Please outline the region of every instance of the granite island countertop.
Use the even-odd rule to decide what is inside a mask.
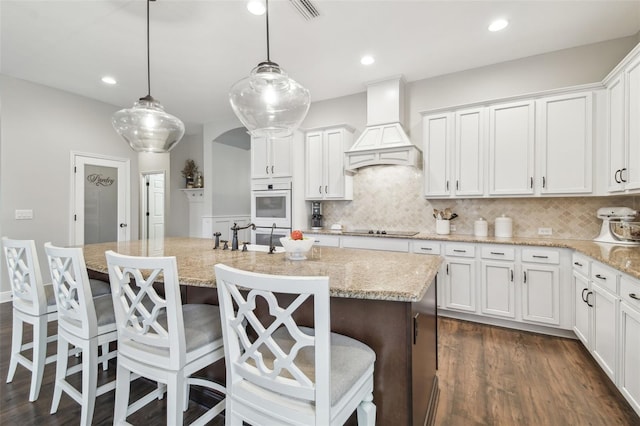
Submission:
[[[459,234],[444,235],[427,233],[419,233],[411,237],[390,235],[352,233],[348,231],[337,232],[328,230],[313,231],[309,230],[307,234],[316,234],[381,238],[393,238],[423,240],[430,240],[446,242],[459,242],[516,245],[563,248],[572,249],[640,280],[640,246],[629,246],[606,243],[599,243],[589,240],[522,237],[503,238],[493,237],[477,237],[473,235]]]
[[[84,255],[87,269],[102,273],[108,273],[104,251],[111,250],[125,255],[142,256],[176,256],[180,284],[204,287],[215,287],[214,264],[221,263],[243,270],[277,275],[330,276],[330,296],[335,297],[412,302],[421,300],[434,279],[443,260],[440,256],[324,247],[313,247],[307,255],[307,259],[299,261],[288,260],[285,253],[248,252],[213,249],[213,240],[200,238],[167,238],[163,240],[140,240],[84,245]]]

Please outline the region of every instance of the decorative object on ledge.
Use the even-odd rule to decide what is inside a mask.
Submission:
[[[151,0],[147,0],[146,17],[147,41],[147,70],[148,94],[135,102],[132,108],[117,111],[112,118],[112,124],[117,133],[126,140],[134,151],[141,152],[163,153],[168,152],[181,140],[185,132],[184,124],[180,119],[164,111],[164,107],[155,99],[151,96],[150,83],[149,14],[149,4]]]
[[[300,125],[307,113],[310,105],[310,94],[308,90],[293,79],[289,78],[286,72],[276,63],[270,60],[269,40],[269,4],[266,0],[266,26],[267,60],[259,63],[251,72],[249,76],[239,81],[232,86],[229,95],[230,104],[237,117],[253,136],[260,137],[286,137],[292,134]]]
[[[185,189],[181,189],[181,190],[186,196],[189,202],[203,202],[203,194],[204,192],[202,188],[187,188]]]
[[[182,176],[186,179],[186,188],[189,189],[194,188],[197,175],[199,175],[199,168],[195,162],[195,161],[191,159],[187,159],[184,167],[181,172]],[[200,177],[200,183],[202,180]]]

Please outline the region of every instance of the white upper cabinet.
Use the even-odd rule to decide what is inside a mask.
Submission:
[[[251,142],[251,167],[252,173],[251,177],[254,179],[263,179],[287,177],[292,177],[292,143],[293,137],[281,138],[276,138],[252,137]]]
[[[637,193],[640,188],[640,49],[623,65],[619,71],[606,81],[607,102],[607,132],[608,164],[606,180],[608,192],[628,192]]]
[[[484,196],[484,160],[485,156],[484,113],[484,107],[457,111],[453,113],[436,114],[423,117],[425,188],[425,196],[430,198],[457,196]]]
[[[591,193],[593,188],[593,160],[592,156],[593,148],[593,119],[592,92],[580,93],[544,98],[537,101],[537,128],[536,143],[538,148],[537,161],[537,171],[534,184],[541,194],[564,194]]]
[[[533,184],[534,163],[535,109],[533,100],[494,105],[489,108],[489,195],[526,195],[534,193]]]
[[[448,197],[450,193],[450,152],[452,147],[453,125],[453,113],[446,113],[444,114],[437,114],[423,117],[424,186],[426,198]]]
[[[353,129],[347,126],[334,127],[311,130],[306,133],[305,140],[305,199],[310,200],[351,200],[353,196],[352,176],[345,174],[345,151],[351,147],[353,140]]]

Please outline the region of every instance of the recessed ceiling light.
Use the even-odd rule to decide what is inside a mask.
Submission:
[[[374,63],[375,62],[375,58],[373,56],[369,55],[366,55],[362,57],[360,61],[362,65],[370,65]]]
[[[118,82],[112,77],[108,76],[105,76],[101,78],[101,81],[106,84],[113,85],[114,85]]]
[[[488,28],[489,31],[494,32],[502,30],[507,27],[509,24],[508,20],[502,19],[497,19],[490,24]]]
[[[247,3],[247,8],[249,12],[255,15],[262,15],[266,12],[266,8],[265,3],[263,0],[249,0]]]

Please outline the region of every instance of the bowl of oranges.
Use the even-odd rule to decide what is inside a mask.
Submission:
[[[293,230],[289,237],[281,237],[280,241],[286,252],[287,256],[290,260],[302,260],[306,259],[306,253],[310,250],[314,243],[314,238],[304,237],[300,230]]]

